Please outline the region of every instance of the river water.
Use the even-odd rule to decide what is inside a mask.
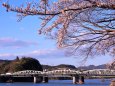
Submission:
[[[85,84],[80,85],[76,84],[72,84],[72,80],[49,80],[49,82],[47,83],[36,83],[38,84],[30,83],[0,83],[0,86],[109,86],[109,85],[111,81],[112,80],[108,80],[108,79],[103,82],[99,79],[86,79],[85,82]]]

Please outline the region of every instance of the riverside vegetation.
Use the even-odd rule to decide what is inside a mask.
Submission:
[[[62,64],[55,66],[45,65],[41,65],[39,61],[37,59],[30,57],[25,57],[19,58],[17,55],[16,59],[12,60],[0,60],[0,74],[5,73],[11,72],[12,73],[13,72],[25,70],[35,70],[42,71],[44,69],[49,70],[53,70],[61,68],[63,69],[63,68],[67,69],[82,70],[80,69],[84,70],[99,69],[106,69],[106,64],[99,65],[97,66],[93,65],[85,66],[81,66],[76,68],[75,66],[66,64]]]
[[[11,73],[19,71],[28,70],[32,70],[43,71],[44,69],[47,70],[51,70],[62,69],[66,69],[81,70],[82,71],[83,70],[98,69],[105,69],[106,67],[106,65],[105,64],[97,66],[91,65],[87,66],[83,66],[76,68],[76,67],[72,65],[62,64],[56,66],[42,65],[40,63],[37,59],[30,57],[25,57],[19,58],[17,55],[16,59],[12,60],[0,60],[0,74],[9,73]],[[67,79],[71,79],[72,78],[62,77],[57,77],[53,78],[48,78],[50,79],[63,80]],[[89,77],[93,79],[95,77]],[[105,77],[108,78],[113,78],[111,77]],[[88,78],[87,76],[86,78]]]
[[[33,58],[29,57],[23,57],[19,59],[19,57],[18,57],[14,60],[1,60],[0,63],[0,73],[6,73],[11,72],[12,73],[13,72],[25,70],[35,70],[42,71],[42,69],[43,71],[42,66],[39,61]]]

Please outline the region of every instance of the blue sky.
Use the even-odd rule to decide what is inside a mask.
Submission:
[[[38,33],[37,32],[40,27],[41,20],[40,22],[39,18],[38,20],[39,16],[29,16],[25,18],[20,22],[17,22],[18,16],[17,18],[16,13],[10,12],[6,12],[6,10],[5,8],[1,6],[1,2],[0,4],[0,59],[15,59],[17,55],[18,56],[30,56],[36,58],[40,61],[40,63],[48,65],[68,64],[75,65],[75,66],[79,66],[81,62],[81,58],[83,57],[75,56],[67,57],[62,49],[58,49],[56,46],[56,42],[55,40],[47,39],[48,38],[42,35],[38,35]],[[108,62],[112,59],[110,56],[106,55],[107,56],[98,56],[92,59],[88,59],[88,60],[85,65],[92,65],[90,64],[96,65],[103,64]],[[14,5],[22,3],[25,0],[16,0],[14,3],[13,0],[12,0],[8,3],[10,3]]]

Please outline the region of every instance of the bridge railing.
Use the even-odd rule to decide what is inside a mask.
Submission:
[[[115,70],[103,69],[94,69],[96,70],[91,70],[83,71],[84,74],[89,75],[100,75],[101,76],[106,75],[110,76],[108,75],[115,75]]]
[[[42,75],[40,76],[45,75],[86,75],[95,76],[96,75],[100,76],[109,75],[107,76],[112,75],[110,76],[114,75],[115,77],[115,70],[101,69],[97,69],[93,70],[82,71],[76,70],[78,71],[74,70],[58,70],[46,71],[42,71],[28,70],[15,72],[10,74],[11,75],[17,76],[16,75],[18,76],[19,75]],[[8,75],[6,74],[0,74],[3,75]]]

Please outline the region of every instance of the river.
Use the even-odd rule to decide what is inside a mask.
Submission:
[[[36,83],[38,84],[30,83],[0,83],[0,86],[109,86],[110,82],[110,80],[108,80],[108,79],[103,82],[99,79],[86,79],[85,82],[85,84],[80,85],[76,84],[72,84],[72,80],[49,80],[49,82],[47,83]]]

